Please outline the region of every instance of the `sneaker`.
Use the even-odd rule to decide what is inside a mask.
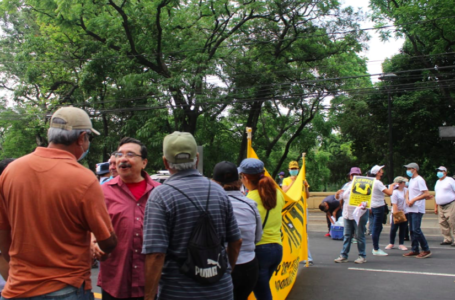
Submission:
[[[356,244],[357,244],[357,239],[356,238],[352,238],[351,241],[351,243]]]
[[[331,237],[330,233],[326,233],[325,236],[326,237]]]
[[[423,251],[418,255],[417,254],[416,258],[426,258],[430,257],[432,253],[429,251]]]
[[[348,259],[341,256],[338,257],[338,258],[333,261],[336,263],[344,263],[348,262]]]
[[[392,244],[390,244],[386,246],[385,249],[385,250],[389,250],[394,248],[394,245]]]
[[[368,261],[363,257],[359,256],[354,262],[357,264],[360,264],[365,263]]]
[[[308,264],[309,266],[313,266],[314,264],[314,262],[313,261],[309,261]]]
[[[410,241],[409,237],[405,237],[404,240],[405,241]]]
[[[439,244],[441,245],[451,245],[451,242],[447,241],[443,241],[443,242]]]
[[[399,245],[398,249],[401,250],[406,251],[409,249],[407,247],[403,245]]]
[[[404,257],[415,257],[419,255],[419,254],[418,252],[414,252],[413,251],[403,254]]]
[[[388,256],[388,254],[380,249],[376,250],[373,249],[372,251],[373,255],[378,256]]]

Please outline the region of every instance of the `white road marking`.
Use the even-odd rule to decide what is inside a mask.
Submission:
[[[447,247],[430,247],[430,249],[436,249],[451,250],[455,250],[455,247],[447,246],[449,247],[445,246]]]
[[[377,272],[392,273],[410,274],[421,275],[436,276],[455,277],[455,274],[440,273],[422,272],[408,271],[388,270],[375,269],[361,268],[357,268],[351,267],[347,270],[363,271]]]

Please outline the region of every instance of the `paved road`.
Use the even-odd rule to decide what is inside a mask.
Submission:
[[[287,300],[322,300],[326,299],[335,300],[353,299],[366,300],[393,300],[398,299],[455,300],[455,247],[445,246],[440,246],[441,239],[440,235],[427,235],[433,255],[429,259],[402,258],[403,251],[395,249],[387,251],[390,255],[386,257],[378,257],[371,254],[372,248],[371,237],[367,237],[367,263],[358,265],[353,262],[357,257],[357,248],[355,244],[352,245],[348,263],[337,264],[332,261],[338,256],[343,243],[323,236],[324,232],[314,232],[310,233],[310,248],[315,262],[314,266],[307,268],[301,268],[295,285]],[[100,289],[96,285],[98,269],[92,269],[92,280],[94,293],[100,293]],[[388,243],[388,227],[381,237],[381,249]],[[391,271],[403,271],[409,273],[391,273]],[[410,247],[410,242],[405,242],[406,246]]]
[[[433,255],[426,259],[419,259],[402,257],[403,251],[395,249],[387,251],[390,255],[386,257],[378,257],[371,254],[372,248],[371,237],[367,238],[367,263],[358,265],[353,262],[358,254],[356,245],[352,245],[348,263],[337,264],[332,261],[338,256],[342,246],[342,242],[325,238],[321,232],[310,232],[310,248],[315,262],[314,266],[301,269],[295,285],[287,299],[292,300],[303,299],[307,300],[338,299],[382,300],[395,299],[426,299],[451,300],[455,299],[455,247],[445,246],[440,246],[441,237],[437,235],[427,236]],[[384,234],[380,240],[381,248],[385,247],[388,240]],[[404,271],[410,273],[394,273],[390,271]],[[405,242],[406,246],[410,247],[410,242]]]

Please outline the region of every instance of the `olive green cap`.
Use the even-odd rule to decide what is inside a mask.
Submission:
[[[193,162],[196,156],[197,152],[197,144],[192,134],[185,132],[180,132],[176,131],[171,134],[167,135],[164,139],[163,144],[163,152],[164,156],[168,162],[176,164],[180,163],[184,163]]]

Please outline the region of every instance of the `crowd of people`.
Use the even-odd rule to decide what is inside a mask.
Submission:
[[[228,161],[218,162],[213,171],[213,178],[209,180],[197,171],[199,156],[195,139],[190,133],[174,132],[163,139],[163,164],[171,175],[163,184],[153,181],[145,171],[148,154],[145,145],[135,138],[124,137],[107,163],[96,164],[96,175],[78,162],[87,155],[91,139],[99,133],[93,128],[89,116],[80,108],[64,107],[53,113],[48,132],[48,148],[39,147],[32,153],[10,162],[0,178],[0,248],[7,271],[0,270],[7,281],[1,295],[3,299],[33,298],[37,300],[57,297],[63,300],[92,299],[90,273],[93,260],[100,261],[97,285],[101,287],[103,299],[246,299],[253,292],[257,300],[272,300],[269,282],[283,255],[281,232],[281,211],[286,201],[273,180],[266,176],[263,162],[257,159],[244,159],[239,167]],[[298,173],[298,163],[296,174],[292,165],[290,178],[285,178],[284,189],[290,189]]]
[[[153,181],[146,171],[148,153],[144,144],[135,138],[124,137],[108,162],[96,165],[96,175],[78,162],[88,154],[91,139],[99,133],[94,129],[87,113],[76,107],[63,107],[53,114],[48,132],[49,147],[38,147],[34,152],[20,158],[0,161],[0,272],[7,282],[1,294],[2,299],[33,298],[37,300],[52,298],[67,300],[93,299],[90,271],[94,258],[100,262],[97,285],[101,287],[103,299],[246,299],[253,292],[257,300],[272,300],[269,281],[282,259],[281,214],[285,201],[274,181],[266,175],[263,162],[252,158],[244,159],[239,166],[225,160],[215,166],[211,181],[197,171],[199,156],[195,139],[190,133],[175,132],[164,137],[162,161],[170,176],[163,184]],[[366,224],[370,218],[374,255],[383,256],[388,255],[378,247],[386,210],[385,195],[391,195],[393,219],[388,249],[394,248],[396,233],[399,229],[399,249],[407,250],[403,243],[408,222],[411,234],[412,251],[403,255],[408,257],[427,258],[431,253],[420,226],[425,209],[425,200],[430,198],[424,179],[418,175],[419,165],[412,163],[405,166],[410,180],[398,176],[388,188],[382,184],[383,166],[374,166],[370,173],[375,179],[370,213],[364,213],[356,220],[353,206],[347,205],[353,177],[362,175],[360,168],[351,168],[348,182],[334,195],[321,203],[320,208],[327,213],[328,227],[342,215],[344,222],[344,243],[337,263],[347,262],[351,243],[356,237],[359,254],[356,263],[366,263],[365,240]],[[435,199],[445,244],[454,246],[455,181],[447,176],[447,168],[439,167]],[[299,170],[298,162],[289,163],[289,178],[280,173],[280,185],[286,193],[296,181]],[[309,198],[309,184],[304,180],[304,191]],[[308,249],[308,258],[310,265],[314,262]]]
[[[426,200],[434,198],[430,194],[425,181],[419,174],[419,166],[416,162],[405,165],[407,178],[403,176],[396,177],[391,185],[385,186],[381,181],[384,166],[375,165],[365,176],[374,177],[374,183],[371,196],[371,208],[350,206],[349,202],[354,176],[363,176],[359,167],[352,167],[348,174],[349,180],[336,194],[326,197],[319,206],[320,211],[325,212],[329,231],[325,236],[330,236],[330,228],[342,214],[343,220],[343,245],[339,257],[334,260],[337,264],[348,262],[351,243],[357,243],[358,257],[354,262],[358,264],[367,262],[366,258],[365,235],[368,223],[373,246],[372,255],[377,256],[389,256],[386,252],[379,248],[379,240],[384,224],[390,220],[389,244],[385,246],[385,250],[394,249],[397,232],[398,232],[398,250],[409,251],[403,241],[411,239],[411,250],[403,255],[404,257],[427,258],[432,255],[427,241],[421,227],[422,221],[426,207]],[[455,180],[447,175],[447,167],[441,166],[436,169],[437,182],[435,186],[435,214],[438,214],[439,223],[443,237],[442,245],[450,245],[455,247]],[[385,201],[385,196],[390,196],[392,209],[390,219],[387,218],[388,210],[388,205]]]

